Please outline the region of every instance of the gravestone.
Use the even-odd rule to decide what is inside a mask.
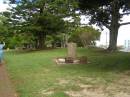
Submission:
[[[68,53],[67,58],[70,58],[74,60],[74,58],[75,60],[77,56],[76,55],[76,50],[77,46],[76,43],[70,42],[72,43],[68,43],[67,45]]]
[[[76,43],[70,42],[72,43],[68,43],[67,46],[67,57],[63,58],[57,58],[56,63],[61,64],[86,64],[87,62],[87,57],[86,56],[78,57],[77,58],[77,54],[76,51],[77,47]]]

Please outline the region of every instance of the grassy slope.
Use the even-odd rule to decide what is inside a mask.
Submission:
[[[19,93],[20,97],[68,97],[70,96],[64,92],[67,91],[78,91],[82,89],[83,89],[79,84],[89,85],[93,85],[94,88],[96,85],[100,86],[102,85],[107,87],[108,86],[118,80],[123,73],[130,70],[130,54],[128,53],[123,53],[119,52],[110,54],[101,52],[100,50],[96,49],[87,49],[82,48],[78,49],[78,56],[80,56],[84,55],[88,56],[89,64],[71,65],[66,65],[62,66],[56,65],[54,61],[52,60],[56,57],[66,56],[66,50],[64,49],[49,50],[32,52],[24,53],[8,52],[5,54],[5,58],[7,63],[7,68],[9,71],[11,77],[16,87],[17,92]]]

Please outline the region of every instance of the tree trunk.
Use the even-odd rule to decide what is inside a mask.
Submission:
[[[37,49],[42,49],[46,48],[45,43],[46,33],[44,32],[38,32],[37,35],[38,35],[37,42]],[[44,14],[43,13],[44,8],[42,8],[44,7],[40,8],[40,15]]]
[[[38,42],[37,47],[38,49],[42,49],[46,48],[45,44],[45,40],[46,36],[44,32],[39,32],[38,35]]]
[[[108,50],[110,51],[114,51],[117,50],[117,41],[118,31],[119,27],[114,27],[116,28],[113,27],[110,31],[110,37]]]
[[[110,29],[110,34],[109,45],[108,49],[109,51],[113,51],[117,50],[117,41],[119,26],[119,18],[120,20],[119,14],[120,16],[119,12],[119,8],[120,10],[119,5],[119,1],[118,0],[114,0],[111,6],[112,7],[111,11],[112,9],[111,14],[112,17],[110,27],[109,31]]]

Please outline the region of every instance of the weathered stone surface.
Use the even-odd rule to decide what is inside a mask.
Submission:
[[[77,55],[76,57],[76,50],[77,46],[76,43],[71,43],[73,42],[67,44],[68,48],[67,46],[68,50],[68,54],[67,57],[69,58],[76,59]]]
[[[73,63],[73,58],[71,57],[66,57],[65,60],[66,63]]]

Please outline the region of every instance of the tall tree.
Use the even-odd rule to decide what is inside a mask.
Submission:
[[[17,33],[26,32],[33,32],[35,37],[36,37],[36,47],[41,49],[45,47],[45,43],[46,35],[49,34],[56,34],[58,32],[64,32],[65,26],[64,27],[65,22],[64,22],[63,18],[71,16],[74,11],[73,4],[71,3],[75,1],[73,0],[69,1],[69,0],[34,0],[19,0],[14,8],[13,6],[11,10],[11,13],[10,18],[11,22],[9,23],[12,23],[13,27]],[[12,2],[10,3],[15,3],[14,0],[13,1],[11,0]]]
[[[110,38],[108,50],[111,51],[115,51],[117,48],[117,43],[118,31],[120,27],[120,26],[130,24],[130,22],[124,23],[120,23],[122,19],[123,16],[126,15],[130,14],[130,0],[78,0],[80,9],[81,9],[84,14],[85,12],[85,14],[90,16],[90,22],[91,24],[95,24],[101,27],[102,28],[104,26],[109,29],[110,33]]]
[[[6,18],[1,15],[0,16],[0,41],[5,41],[5,40],[8,35],[7,31],[8,33],[8,30],[7,28],[4,24],[4,23],[6,20]]]

